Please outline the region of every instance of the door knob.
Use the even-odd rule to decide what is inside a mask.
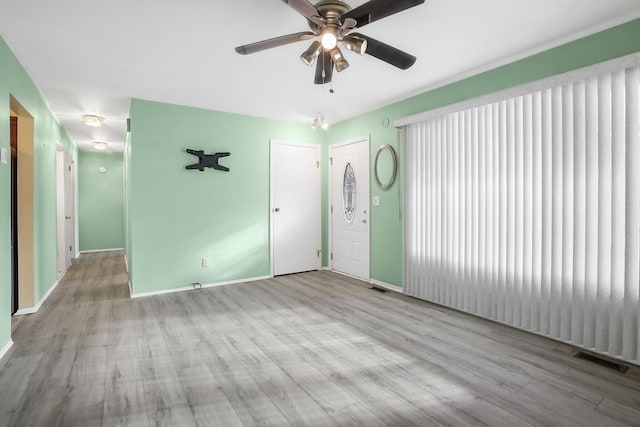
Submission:
[[[363,224],[366,224],[367,222],[366,218],[365,220],[364,218],[362,221]]]
[[[274,212],[278,212],[281,210],[279,208],[275,208],[274,211]]]
[[[72,218],[69,216],[65,216],[65,220],[66,219],[68,220]]]

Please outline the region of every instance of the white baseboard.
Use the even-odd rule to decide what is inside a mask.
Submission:
[[[122,251],[125,249],[123,248],[109,248],[105,249],[87,250],[80,251],[79,254],[85,254],[92,253],[105,252]]]
[[[125,265],[125,267],[128,274],[129,271],[128,258],[126,252],[123,254]]]
[[[9,351],[13,345],[14,344],[13,340],[9,339],[8,343],[0,350],[0,361]]]
[[[65,272],[57,279],[47,292],[34,307],[29,307],[20,309],[13,315],[22,315],[33,314],[37,312],[59,284],[62,280],[66,273]]]
[[[339,271],[331,269],[329,270],[332,271],[334,273],[347,277],[364,282],[365,283],[369,283],[369,279],[368,278],[364,278],[353,275]]]
[[[263,276],[229,281],[219,282],[213,283],[201,284],[202,289],[206,288],[230,285],[251,282],[261,280],[269,279],[274,276]],[[132,299],[165,294],[194,290],[194,287],[191,285],[185,287],[169,289],[160,291],[147,292],[143,293],[130,293]]]
[[[320,268],[320,271],[331,271],[331,268],[328,266],[324,266]]]
[[[33,306],[35,307],[30,307],[18,309],[14,314],[14,316],[16,316],[32,314],[36,313],[38,310],[37,306]]]
[[[398,286],[393,285],[373,279],[370,279],[369,283],[377,287],[383,288],[387,290],[393,291],[399,293],[404,294],[403,288]]]

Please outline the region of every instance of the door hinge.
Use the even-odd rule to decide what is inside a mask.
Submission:
[[[330,160],[330,164],[333,165],[333,158],[331,157],[328,159]]]
[[[320,161],[316,161],[317,167],[318,168],[320,168]]]
[[[331,213],[333,213],[333,205],[331,205],[330,210]]]
[[[331,251],[330,258],[332,261],[333,259],[333,254]]]
[[[71,244],[69,247],[69,251],[72,251],[72,247]]]
[[[69,164],[68,169],[70,173],[71,171],[71,167]]]
[[[317,257],[320,257],[322,250],[320,249],[318,250],[317,251]]]

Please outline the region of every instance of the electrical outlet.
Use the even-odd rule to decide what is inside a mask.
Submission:
[[[207,267],[209,266],[209,262],[208,258],[202,258],[202,267]]]
[[[1,147],[0,150],[0,163],[4,164],[8,164],[8,152],[7,148],[3,147]]]

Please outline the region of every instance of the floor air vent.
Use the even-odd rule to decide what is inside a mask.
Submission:
[[[580,358],[605,367],[623,373],[627,373],[628,367],[615,362],[610,361],[599,357],[595,355],[580,351],[575,354],[575,358]]]

